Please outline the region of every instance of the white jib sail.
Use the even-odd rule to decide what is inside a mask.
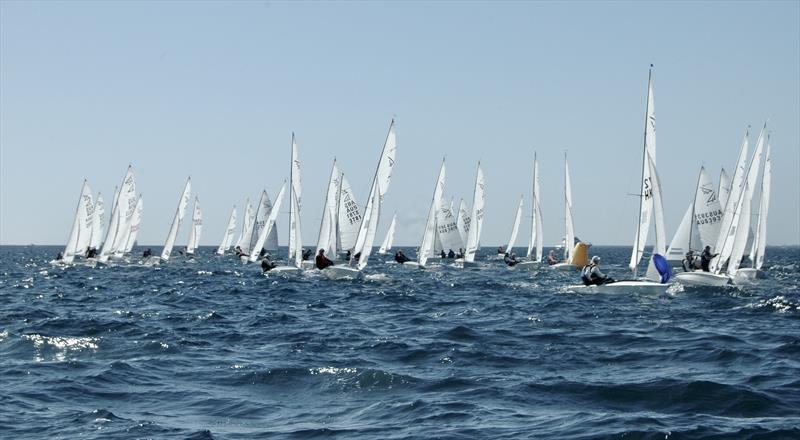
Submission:
[[[565,230],[564,253],[564,259],[566,263],[571,261],[575,238],[574,228],[572,212],[572,207],[571,186],[568,162],[565,154]]]
[[[759,135],[751,161],[745,172],[741,174],[737,162],[737,170],[734,176],[733,185],[723,218],[720,234],[715,251],[720,255],[713,259],[710,265],[710,270],[718,274],[725,262],[730,260],[728,272],[733,275],[737,270],[746,245],[747,236],[750,228],[749,218],[750,214],[749,208],[750,200],[747,201],[747,212],[744,211],[745,198],[751,199],[757,176],[764,142],[765,124]],[[741,185],[737,188],[737,182],[740,174],[744,175]],[[740,220],[742,215],[748,216],[747,220]],[[737,245],[738,240],[744,242]],[[745,230],[739,231],[743,226]],[[734,258],[738,261],[733,262]]]
[[[250,251],[248,260],[251,262],[255,262],[259,256],[259,255],[264,243],[267,239],[274,227],[286,189],[286,182],[284,181],[274,203],[270,211],[265,224],[267,225],[261,232],[259,235],[255,245],[251,251]]]
[[[465,248],[467,240],[469,228],[471,221],[468,208],[464,204],[463,199],[460,200],[458,211],[457,227],[461,241],[461,246],[458,248]]]
[[[393,216],[386,234],[385,238],[380,247],[378,253],[382,255],[387,253],[387,251],[391,249],[393,242],[395,228],[396,222],[396,212]]]
[[[106,230],[105,237],[102,241],[102,249],[97,259],[103,262],[107,261],[111,252],[111,248],[114,240],[114,235],[116,232],[119,219],[116,213],[117,211],[117,202],[119,194],[118,188],[115,186],[112,202],[112,208],[110,216],[109,225]]]
[[[521,196],[516,213],[514,222],[508,244],[506,247],[506,252],[511,253],[517,237],[522,216],[523,200],[525,196]]]
[[[97,249],[101,246],[105,219],[105,208],[104,201],[101,194],[98,193],[95,203],[93,212],[92,229],[91,237],[89,247]]]
[[[736,208],[745,178],[747,163],[747,156],[749,148],[749,127],[743,138],[728,196],[726,204],[723,207],[723,216],[720,228],[720,233],[712,250],[720,255],[712,260],[709,267],[711,271],[718,273],[721,268],[727,260],[730,252],[730,247],[725,253],[728,255],[722,258],[723,250],[728,239],[728,231],[739,222],[734,223],[734,212]]]
[[[694,209],[694,213],[695,223],[700,235],[701,241],[703,246],[713,246],[719,234],[723,213],[717,194],[714,188],[714,184],[710,176],[706,171],[704,167],[701,168],[695,196]]]
[[[731,189],[731,179],[723,167],[721,170],[719,184],[717,194],[718,194],[720,205],[724,211]]]
[[[484,214],[485,194],[485,182],[482,170],[479,162],[478,165],[474,191],[471,221],[468,234],[466,248],[464,257],[464,261],[469,262],[474,262],[476,253],[479,248],[480,237],[482,222]]]
[[[93,219],[93,204],[91,191],[86,180],[84,180],[79,198],[73,223],[63,256],[64,262],[71,263],[76,255],[83,255],[88,245],[91,238],[91,223]]]
[[[143,209],[143,199],[141,193],[137,200],[135,211],[133,216],[131,220],[130,231],[127,242],[124,249],[124,253],[129,253],[133,248],[135,244],[141,224]]]
[[[199,199],[195,196],[191,228],[186,250],[186,254],[193,254],[199,245],[199,242],[202,230],[202,214]]]
[[[652,69],[649,74],[644,139],[644,149],[642,163],[642,174],[640,198],[640,205],[636,235],[629,265],[629,268],[636,274],[636,268],[643,254],[649,229],[653,206],[652,197],[652,178],[647,161],[650,160],[655,167],[656,163],[656,122],[654,104],[652,81]]]
[[[252,206],[249,199],[246,199],[245,208],[242,227],[239,238],[236,243],[236,245],[242,252],[249,253],[249,245],[250,235],[254,226],[255,216]]]
[[[653,159],[647,153],[647,164],[650,170],[652,189],[652,194],[653,212],[655,231],[655,240],[652,251],[651,257],[646,274],[647,278],[656,282],[660,281],[660,276],[654,265],[652,257],[657,254],[664,256],[666,253],[666,237],[663,214],[662,194],[660,180]]]
[[[418,254],[418,261],[419,265],[424,267],[428,259],[432,256],[436,231],[436,220],[438,208],[441,204],[445,178],[445,164],[443,159],[437,180],[428,214],[425,228]]]
[[[324,250],[326,255],[332,259],[336,259],[337,246],[336,233],[336,223],[335,219],[336,213],[336,199],[339,188],[339,172],[334,159],[325,199],[317,244],[316,251]]]
[[[761,269],[763,265],[766,243],[766,230],[769,205],[771,181],[771,146],[768,138],[761,185],[761,191],[756,231],[752,249],[750,255],[751,260],[755,269]]]
[[[688,207],[668,248],[666,257],[669,262],[683,261],[687,251],[696,249],[700,244],[700,238],[698,230],[692,223],[694,206],[694,202],[690,202]]]
[[[394,120],[392,120],[378,164],[372,186],[370,192],[370,196],[362,223],[356,241],[355,251],[361,253],[358,264],[359,270],[363,269],[367,264],[370,253],[371,254],[373,242],[379,219],[381,204],[389,185],[395,160],[396,150],[397,146],[396,139]]]
[[[249,231],[249,237],[246,242],[247,246],[242,248],[243,252],[248,253],[253,249],[260,233],[266,225],[266,220],[271,210],[272,206],[267,193],[266,190],[262,190],[260,198],[254,214],[254,221]]]
[[[540,182],[538,170],[538,160],[535,152],[533,166],[533,175],[532,202],[531,207],[532,211],[531,218],[531,227],[530,238],[526,255],[527,259],[538,262],[541,261],[542,253],[542,233],[541,216],[539,204],[539,190]],[[534,246],[536,250],[534,255]]]
[[[180,199],[164,246],[161,255],[161,259],[167,261],[169,258],[177,236],[180,224],[183,218],[190,199],[191,189],[191,178],[188,178]]]
[[[447,202],[443,199],[437,212],[437,233],[441,240],[442,248],[447,254],[451,249],[454,253],[464,246],[457,225],[457,217],[453,210],[453,206],[452,202]]]
[[[237,218],[237,213],[235,204],[231,212],[223,238],[216,252],[219,255],[223,255],[229,248],[233,240],[235,233],[236,224]]]
[[[302,200],[301,195],[300,160],[299,159],[298,148],[294,133],[292,135],[291,160],[290,177],[290,228],[288,252],[288,262],[299,268],[302,266],[302,258],[301,215]]]
[[[363,218],[361,211],[356,201],[351,186],[343,174],[341,177],[341,183],[339,191],[339,201],[337,210],[338,214],[338,233],[342,250],[354,250],[359,231]]]

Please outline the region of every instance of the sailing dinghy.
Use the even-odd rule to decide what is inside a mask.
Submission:
[[[67,243],[64,250],[61,254],[61,258],[49,261],[51,265],[64,265],[71,264],[76,256],[83,256],[89,246],[93,227],[94,213],[94,205],[92,199],[91,191],[86,180],[84,180],[79,198],[73,223]]]
[[[468,228],[466,247],[463,258],[456,259],[452,266],[460,268],[477,267],[475,260],[476,254],[480,247],[480,239],[484,214],[485,196],[485,180],[479,161],[478,163],[473,198],[472,211]]]
[[[236,205],[232,209],[226,229],[222,240],[216,252],[217,255],[223,255],[230,248],[235,232],[237,217]]]
[[[298,274],[302,272],[303,268],[303,254],[301,230],[301,193],[300,162],[298,152],[298,147],[296,142],[294,133],[292,133],[292,141],[291,152],[289,201],[290,215],[289,223],[290,223],[287,265],[279,266],[272,269],[270,273],[287,274]]]
[[[392,218],[384,240],[381,245],[377,253],[384,256],[391,248],[393,244],[395,228],[396,226],[396,212]]]
[[[160,256],[152,256],[147,258],[143,263],[146,265],[153,265],[157,264],[161,261],[165,262],[169,260],[177,236],[181,221],[185,215],[186,209],[189,203],[191,192],[191,179],[189,176],[182,193],[171,224],[169,232]]]
[[[564,251],[564,259],[561,263],[557,263],[549,266],[551,268],[557,270],[562,270],[571,271],[576,270],[585,265],[585,261],[577,261],[576,254],[584,256],[583,260],[585,260],[585,253],[576,251],[582,243],[575,243],[575,239],[572,209],[571,182],[567,157],[565,152],[565,228]]]
[[[527,261],[519,262],[515,267],[531,270],[539,269],[538,268],[542,259],[543,250],[542,221],[539,202],[540,198],[540,182],[538,168],[538,163],[536,155],[534,153],[533,172],[532,207],[531,224],[530,237],[526,255]]]
[[[766,229],[770,195],[771,179],[771,147],[768,136],[764,164],[762,172],[761,190],[755,235],[750,253],[751,267],[741,268],[738,269],[734,278],[734,282],[738,283],[750,281],[758,277],[763,266],[766,243]]]

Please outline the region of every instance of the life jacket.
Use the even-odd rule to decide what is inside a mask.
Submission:
[[[592,281],[591,273],[594,266],[593,264],[589,264],[585,266],[584,266],[582,270],[581,277],[582,280],[585,285],[589,285],[592,284],[593,279]]]

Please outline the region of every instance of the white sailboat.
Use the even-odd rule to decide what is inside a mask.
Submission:
[[[255,214],[249,199],[246,199],[244,215],[242,226],[238,240],[236,242],[235,249],[237,252],[245,255],[249,255],[249,248],[250,238],[255,221]]]
[[[535,153],[534,158],[533,171],[532,207],[531,220],[531,230],[529,242],[526,255],[527,261],[522,261],[516,265],[521,268],[526,268],[530,270],[538,268],[542,259],[543,249],[542,220],[540,208],[540,181],[537,158]]]
[[[199,245],[199,242],[202,230],[202,214],[199,199],[195,196],[191,228],[189,237],[186,248],[186,255],[193,255]]]
[[[124,248],[124,254],[130,253],[136,243],[136,241],[141,224],[143,209],[143,199],[141,193],[137,199],[136,206],[132,220],[131,218],[130,231],[127,242]]]
[[[223,255],[230,247],[234,237],[237,219],[237,213],[236,206],[234,205],[231,212],[223,238],[216,252],[217,255]]]
[[[127,243],[127,239],[130,233],[130,223],[135,211],[136,201],[136,192],[134,175],[131,166],[129,165],[118,193],[116,195],[112,210],[110,222],[98,261],[104,263],[124,248]]]
[[[523,206],[524,195],[521,195],[515,215],[510,237],[507,245],[505,248],[506,252],[510,254],[513,252],[513,248],[517,237],[522,216],[522,212]]]
[[[466,247],[464,253],[464,257],[455,260],[454,267],[473,267],[477,266],[475,259],[477,251],[480,249],[480,239],[484,214],[485,198],[485,179],[479,162],[477,168],[473,199],[471,218],[467,234]]]
[[[459,204],[457,220],[457,227],[459,235],[461,239],[461,246],[459,246],[459,250],[463,252],[464,247],[465,249],[469,229],[471,221],[468,208],[464,204],[463,198],[461,199]]]
[[[665,293],[668,287],[667,281],[656,269],[656,265],[666,265],[666,260],[663,256],[666,252],[665,234],[660,180],[657,173],[655,161],[656,145],[656,131],[651,69],[648,85],[642,167],[642,173],[640,203],[637,226],[629,267],[636,279],[638,274],[638,265],[643,255],[647,237],[649,232],[651,219],[655,222],[655,242],[645,278],[612,282],[601,285],[582,286],[586,290],[599,293]],[[668,272],[668,266],[662,269]]]
[[[445,177],[445,163],[443,159],[437,179],[428,214],[423,235],[417,256],[417,262],[410,261],[403,263],[404,266],[409,265],[415,265],[424,269],[428,260],[434,254],[434,245],[436,232],[437,212],[441,204],[444,187]]]
[[[102,244],[104,223],[105,221],[105,207],[104,200],[100,192],[98,194],[94,206],[93,212],[92,229],[89,247],[96,250],[100,248]]]
[[[739,268],[736,274],[735,282],[738,282],[755,279],[763,266],[766,243],[766,230],[769,205],[771,181],[771,147],[768,137],[762,176],[759,206],[755,236],[750,253],[751,267]]]
[[[271,272],[288,274],[301,272],[303,268],[303,254],[301,228],[301,190],[300,163],[297,144],[293,132],[292,136],[289,201],[290,208],[289,217],[289,243],[288,250],[287,265],[275,267]]]
[[[352,256],[359,254],[358,262],[355,268],[348,265],[330,266],[323,271],[329,278],[354,278],[360,276],[361,272],[367,266],[379,220],[382,201],[388,189],[395,160],[397,146],[394,119],[392,119],[371,187],[370,193],[356,240]]]
[[[572,209],[571,182],[567,157],[565,152],[565,229],[564,252],[564,259],[561,263],[553,264],[548,267],[558,270],[565,270],[569,271],[578,269],[577,265],[572,262],[575,243],[575,239]]]
[[[363,221],[363,216],[354,196],[352,188],[348,180],[341,173],[337,202],[336,228],[338,240],[338,249],[341,251],[351,251],[351,256],[355,255],[355,249],[360,227]]]
[[[191,178],[188,178],[178,204],[169,232],[160,256],[160,259],[166,262],[170,257],[177,236],[181,221],[185,215],[186,209],[189,203],[191,192]],[[151,256],[146,263],[151,264],[156,263]]]
[[[448,256],[448,259],[451,250],[454,254],[463,246],[463,242],[457,226],[457,215],[454,213],[452,199],[449,203],[443,199],[437,212],[437,232],[441,242],[442,248]]]
[[[88,248],[91,238],[94,205],[92,199],[91,191],[86,180],[84,180],[76,209],[75,215],[65,249],[61,254],[61,258],[50,261],[52,265],[68,264],[72,263],[76,255],[83,256]]]
[[[396,220],[397,214],[396,216],[396,212],[393,216],[386,234],[385,238],[382,243],[377,253],[384,256],[391,248],[393,243],[396,224]]]
[[[255,262],[258,258],[265,242],[266,242],[274,229],[279,211],[285,192],[286,182],[284,181],[274,203],[271,208],[265,223],[267,226],[260,231],[255,244],[248,255],[243,255],[242,257],[243,261],[250,262]]]

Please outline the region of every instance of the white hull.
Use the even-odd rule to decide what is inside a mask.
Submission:
[[[267,272],[271,274],[274,273],[282,275],[298,275],[302,273],[302,269],[298,268],[294,266],[279,266],[274,268]]]
[[[302,263],[302,268],[305,270],[309,270],[314,269],[316,268],[316,264],[314,260],[303,260]]]
[[[462,259],[456,259],[452,265],[451,266],[451,267],[462,268],[476,268],[478,267],[478,263],[473,261],[474,262],[469,262],[465,261]]]
[[[408,268],[418,269],[421,268],[425,268],[418,263],[419,262],[412,261],[408,261],[403,263],[400,266]]]
[[[730,278],[726,275],[715,274],[711,272],[697,271],[685,272],[679,273],[674,276],[674,279],[682,284],[690,286],[724,286],[730,283]]]
[[[559,263],[548,266],[552,269],[557,270],[570,271],[574,271],[578,269],[576,265],[569,263]]]
[[[587,286],[581,285],[571,286],[570,290],[576,292],[607,294],[664,294],[670,286],[669,284],[663,284],[650,281],[632,280],[619,281],[602,285],[595,285]]]
[[[330,266],[321,271],[324,275],[331,279],[337,280],[340,279],[357,279],[362,277],[362,272],[357,269],[358,268],[343,265],[339,266]]]
[[[523,270],[529,270],[531,271],[538,270],[540,266],[540,262],[532,261],[523,261],[512,267],[513,268],[517,268]]]

